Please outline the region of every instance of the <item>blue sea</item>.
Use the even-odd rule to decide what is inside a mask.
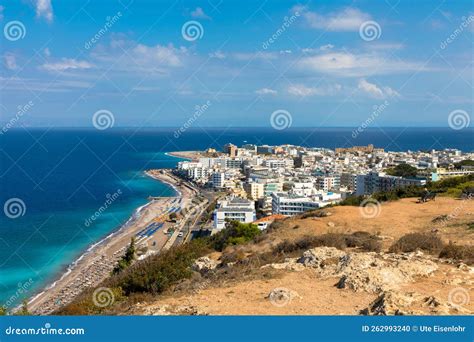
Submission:
[[[0,135],[0,203],[2,207],[10,199],[22,200],[17,212],[0,213],[0,303],[15,304],[39,291],[59,277],[87,248],[116,230],[132,216],[137,208],[147,203],[147,196],[174,196],[174,189],[144,175],[144,171],[151,168],[173,168],[180,159],[166,155],[167,151],[201,150],[211,147],[218,149],[229,142],[239,145],[246,143],[263,144],[292,144],[313,147],[325,147],[330,148],[372,144],[392,151],[455,148],[467,151],[474,151],[474,129],[470,128],[458,131],[446,128],[380,128],[366,129],[354,139],[351,128],[294,128],[281,131],[263,128],[196,128],[187,130],[176,139],[172,128],[152,128],[148,129],[126,128],[115,128],[102,131],[86,129],[41,129],[17,128]],[[107,201],[106,209],[89,224],[85,224]]]

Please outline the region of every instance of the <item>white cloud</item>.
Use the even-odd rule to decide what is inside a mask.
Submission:
[[[152,46],[147,46],[142,44],[138,44],[132,51],[132,55],[137,63],[144,65],[151,65],[166,66],[177,67],[183,64],[181,56],[187,52],[186,48],[176,48],[172,45],[164,46],[160,45]]]
[[[320,29],[331,31],[358,31],[360,26],[362,23],[371,19],[369,14],[363,12],[356,8],[347,7],[337,12],[333,12],[326,14],[322,14],[315,12],[309,11],[307,7],[303,6],[296,6],[294,9],[299,12],[305,19],[307,23],[311,28]]]
[[[36,17],[39,18],[43,18],[47,20],[48,22],[52,22],[53,20],[53,10],[51,2],[51,0],[36,0]]]
[[[206,14],[201,7],[197,7],[194,11],[191,12],[191,16],[194,18],[205,19],[211,19],[211,17]]]
[[[289,94],[296,96],[303,97],[314,96],[318,96],[333,95],[339,92],[342,88],[341,84],[336,84],[323,87],[310,87],[300,84],[290,86],[287,90]]]
[[[335,47],[333,46],[335,45],[329,44],[325,44],[327,45],[320,46],[320,48],[318,48],[322,51],[325,51],[330,50]]]
[[[382,99],[394,97],[398,97],[400,96],[398,92],[389,87],[384,87],[380,88],[380,87],[373,83],[371,83],[364,79],[360,79],[358,84],[358,88],[359,90],[373,98]]]
[[[53,63],[47,63],[43,64],[40,68],[48,71],[57,71],[59,72],[71,69],[89,69],[93,67],[93,65],[86,61],[81,61],[74,59],[63,58],[61,61]]]
[[[14,55],[10,53],[6,53],[4,56],[4,63],[7,69],[12,70],[14,70],[18,68],[15,55]]]
[[[427,69],[421,64],[392,59],[376,54],[356,54],[345,52],[330,52],[306,57],[301,59],[298,63],[298,67],[307,71],[311,71],[348,77],[360,77],[379,74],[389,74],[413,71],[426,71]]]
[[[224,59],[226,58],[226,55],[221,51],[216,51],[209,54],[210,59],[211,58]]]
[[[277,93],[277,91],[269,88],[262,88],[255,91],[255,93],[259,95],[276,95]]]

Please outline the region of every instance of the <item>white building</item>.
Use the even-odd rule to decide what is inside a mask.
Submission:
[[[234,221],[238,221],[244,223],[248,223],[252,222],[256,220],[256,215],[255,206],[254,202],[239,197],[235,197],[231,199],[218,202],[218,206],[214,212],[214,226],[217,231],[225,228],[226,220]]]
[[[212,185],[215,188],[223,188],[225,185],[225,173],[223,172],[214,172],[211,177]]]
[[[281,214],[287,216],[291,216],[299,214],[309,210],[318,209],[320,204],[308,197],[301,196],[294,194],[290,194],[282,192],[273,192],[272,195],[272,214]]]

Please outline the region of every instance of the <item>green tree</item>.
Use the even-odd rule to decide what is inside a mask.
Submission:
[[[114,268],[112,272],[113,274],[117,274],[124,270],[125,268],[129,267],[135,258],[136,254],[135,237],[132,237],[130,243],[125,252],[125,253]]]
[[[0,316],[5,316],[7,314],[7,310],[6,307],[2,306],[0,306]]]
[[[416,177],[418,171],[417,168],[411,166],[405,163],[403,163],[398,165],[394,168],[391,168],[386,170],[387,174],[400,177],[411,178]]]
[[[242,244],[252,240],[261,233],[257,225],[249,223],[243,223],[236,221],[231,221],[227,223],[226,228],[211,237],[211,243],[216,250],[221,251],[227,246],[232,245]]]

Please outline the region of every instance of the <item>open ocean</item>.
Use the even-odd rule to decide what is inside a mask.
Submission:
[[[201,150],[211,147],[219,149],[228,142],[240,145],[247,143],[276,145],[285,144],[330,148],[372,144],[392,151],[455,148],[467,151],[474,151],[474,128],[468,128],[458,131],[447,128],[401,128],[367,129],[354,140],[351,128],[322,128],[318,129],[294,128],[281,131],[263,128],[222,128],[190,129],[176,139],[173,129],[151,129],[117,128],[103,131],[87,129],[15,129],[0,135],[0,202],[2,206],[10,199],[20,199],[25,204],[17,218],[9,218],[4,211],[0,216],[0,305],[9,301],[10,307],[54,281],[59,275],[91,245],[102,239],[123,225],[139,207],[147,203],[147,196],[174,196],[174,190],[168,186],[145,176],[142,171],[152,168],[173,168],[180,159],[165,155],[167,151]],[[85,223],[109,198],[116,198],[99,217],[90,224]],[[17,294],[20,287],[24,293]]]

